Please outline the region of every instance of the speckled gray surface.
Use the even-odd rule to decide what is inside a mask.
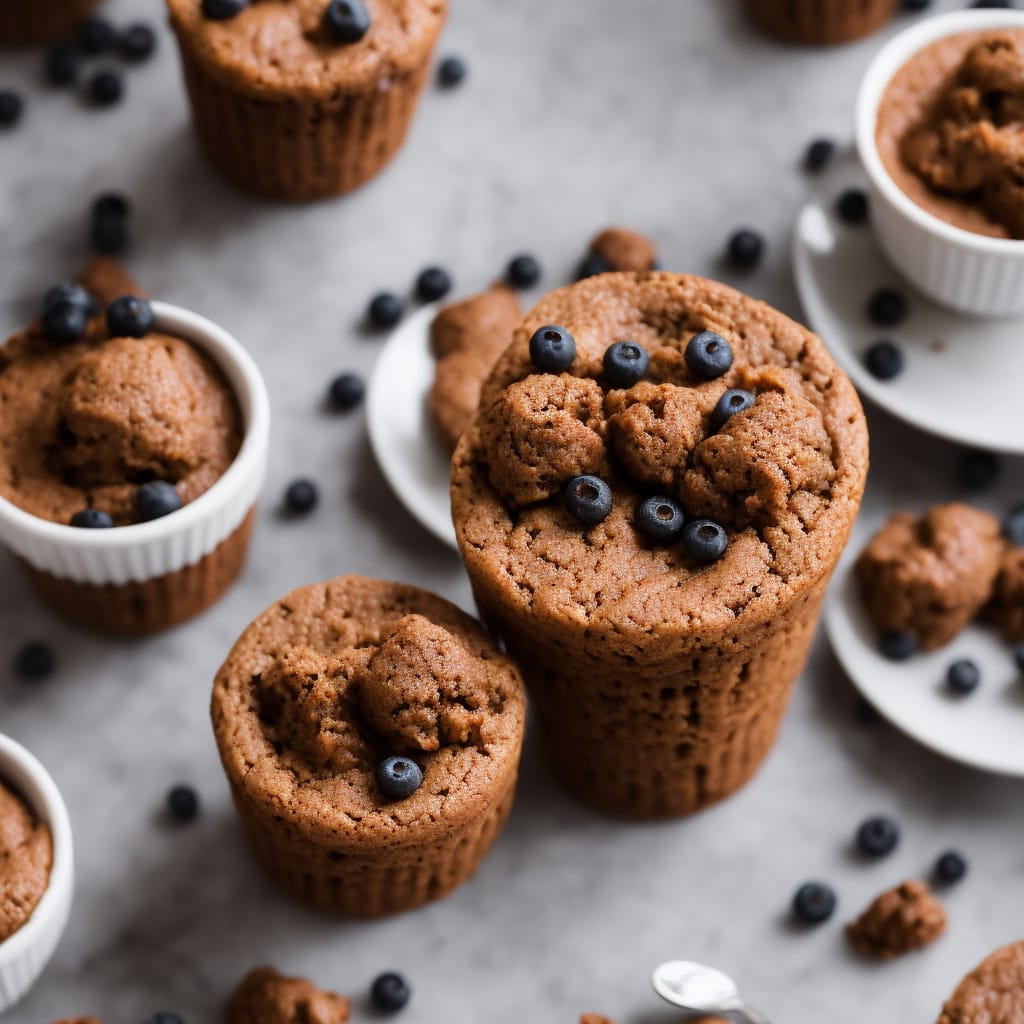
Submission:
[[[276,420],[268,486],[248,571],[227,599],[203,619],[150,642],[111,644],[64,627],[36,604],[8,558],[0,558],[0,728],[29,745],[52,770],[69,804],[78,845],[79,884],[73,917],[60,952],[30,997],[5,1019],[32,1024],[90,1011],[111,1024],[134,1024],[156,1009],[177,1009],[189,1024],[216,1021],[228,989],[247,968],[268,961],[358,997],[381,968],[405,970],[417,989],[406,1022],[572,1022],[581,1010],[601,1011],[626,1024],[671,1022],[648,989],[647,972],[663,958],[701,958],[734,973],[753,1002],[784,1024],[929,1023],[959,976],[989,950],[1024,933],[1024,786],[947,764],[887,727],[857,724],[853,691],[820,641],[773,757],[745,793],[690,822],[631,827],[603,820],[564,798],[532,743],[526,753],[522,791],[508,830],[476,878],[443,904],[382,924],[337,924],[294,907],[265,883],[243,846],[216,758],[206,711],[210,680],[226,649],[251,616],[291,587],[346,571],[409,580],[466,604],[470,596],[457,558],[425,534],[394,502],[370,456],[361,415],[333,418],[319,408],[325,380],[341,368],[369,372],[379,344],[356,327],[367,296],[380,287],[405,288],[428,261],[451,266],[461,292],[484,286],[515,250],[534,250],[546,264],[545,285],[563,283],[591,232],[612,221],[653,233],[668,268],[714,274],[725,234],[743,222],[763,228],[771,245],[766,265],[739,284],[798,315],[788,262],[789,229],[807,186],[796,164],[813,134],[847,137],[857,79],[879,40],[816,54],[775,47],[748,32],[732,0],[520,0],[457,0],[441,49],[466,55],[472,72],[463,89],[428,93],[404,154],[378,181],[350,199],[296,209],[259,204],[232,192],[203,164],[191,140],[172,42],[164,33],[156,63],[130,73],[128,103],[99,114],[37,86],[38,55],[0,55],[0,81],[25,87],[30,105],[22,128],[0,139],[0,329],[20,325],[42,287],[80,263],[86,202],[100,189],[123,189],[137,204],[137,243],[129,264],[153,294],[212,316],[244,339],[268,376]],[[881,968],[857,962],[846,950],[839,925],[885,886],[921,872],[951,844],[970,855],[972,876],[949,898],[950,934],[930,951]],[[862,532],[889,507],[955,494],[955,450],[872,412],[874,464]],[[812,935],[795,932],[785,918],[791,892],[807,876],[830,879],[840,891],[840,918]],[[904,823],[905,840],[892,859],[866,867],[849,855],[850,834],[862,816],[891,811]],[[40,637],[56,644],[61,664],[53,680],[35,687],[16,682],[5,667],[22,640]],[[282,523],[273,508],[286,481],[301,472],[321,481],[323,502],[308,521]],[[178,779],[199,786],[205,813],[192,828],[171,829],[158,817],[164,793]],[[110,13],[163,19],[157,0],[114,0]],[[1021,464],[1008,464],[997,507],[1022,488]]]

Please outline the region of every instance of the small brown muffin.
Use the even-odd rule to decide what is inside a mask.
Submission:
[[[49,827],[37,818],[24,800],[0,781],[0,942],[4,941],[25,925],[32,916],[48,888],[53,859],[53,842]]]
[[[581,1013],[579,1024],[613,1024],[610,1018],[608,1018],[602,1015],[590,1013]]]
[[[210,161],[237,187],[274,199],[309,200],[350,192],[376,175],[401,147],[428,75],[431,56],[447,12],[447,0],[366,0],[372,25],[358,42],[340,43],[325,24],[325,0],[273,0],[249,5],[233,19],[217,20],[205,17],[200,0],[166,0],[179,46],[196,134]]]
[[[515,294],[507,287],[498,285],[485,292],[443,307],[431,324],[431,346],[437,362],[434,382],[428,397],[428,407],[447,447],[453,451],[459,438],[476,414],[482,385],[497,358],[509,344],[514,330],[522,320],[523,313]]]
[[[642,272],[656,269],[658,258],[656,245],[649,237],[623,227],[610,227],[603,230],[592,239],[589,245],[589,255],[603,261],[604,269],[609,272]]]
[[[994,592],[991,600],[984,610],[984,617],[995,625],[1007,640],[1014,643],[1024,640],[1024,548],[1009,544],[1004,547],[995,584]]]
[[[71,35],[84,21],[101,0],[4,0],[0,5],[0,46],[50,43]]]
[[[245,976],[236,989],[225,1012],[223,1024],[344,1024],[349,1019],[350,1005],[348,998],[319,989],[306,979],[286,977],[269,966],[255,969]]]
[[[504,824],[512,802],[524,726],[525,704],[518,670],[493,645],[477,623],[444,600],[415,588],[353,576],[296,590],[269,608],[246,629],[223,665],[214,684],[212,715],[217,743],[243,825],[262,865],[293,897],[329,913],[370,917],[403,911],[444,896],[471,875]],[[400,755],[413,757],[424,773],[422,786],[405,799],[390,799],[381,788],[375,772],[383,759]]]
[[[945,932],[947,920],[943,906],[924,882],[908,881],[878,896],[858,919],[847,926],[846,933],[853,948],[863,956],[887,960],[921,949],[935,941]]]
[[[97,1018],[92,1016],[85,1016],[87,1017],[66,1018],[53,1022],[53,1024],[102,1024],[104,1023]]]
[[[751,20],[764,32],[783,41],[807,45],[834,45],[850,42],[874,33],[892,20],[899,6],[899,0],[743,0],[744,7]]]
[[[1003,549],[999,521],[986,512],[961,503],[936,506],[920,517],[910,513],[896,513],[875,535],[857,560],[855,570],[866,610],[878,631],[909,633],[923,651],[938,649],[948,643],[971,621],[992,595]]]
[[[1010,945],[996,951],[965,977],[944,1007],[937,1024],[1024,1024],[1024,940]]]

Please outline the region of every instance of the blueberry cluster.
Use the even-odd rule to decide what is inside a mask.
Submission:
[[[331,39],[345,45],[356,43],[366,35],[371,26],[371,18],[363,0],[330,0],[325,9],[323,19],[324,28]],[[223,21],[235,18],[250,6],[251,0],[202,0],[202,12],[210,20]]]

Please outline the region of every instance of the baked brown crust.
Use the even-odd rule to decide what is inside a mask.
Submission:
[[[921,949],[935,941],[945,932],[947,921],[945,910],[940,902],[923,882],[909,880],[877,897],[858,919],[847,926],[847,936],[854,949],[863,956],[887,960]]]
[[[964,978],[944,1007],[937,1024],[1024,1024],[1024,941],[1003,947],[992,954]]]
[[[991,600],[983,612],[984,617],[995,625],[1007,640],[1014,643],[1024,640],[1024,549],[1007,543],[1003,550]]]
[[[785,41],[809,45],[834,45],[853,41],[873,33],[892,20],[898,8],[898,0],[743,0],[744,9],[758,27],[769,34]]]
[[[53,845],[51,831],[45,823],[39,820],[20,796],[0,782],[0,942],[4,941],[24,926],[31,918],[48,888],[53,859]]]
[[[610,271],[621,272],[641,272],[654,270],[658,261],[657,245],[647,236],[623,227],[609,227],[598,233],[589,243],[589,254],[599,257],[606,262]]]
[[[345,997],[320,989],[304,978],[285,977],[272,967],[261,967],[249,972],[237,986],[224,1015],[224,1024],[344,1024],[349,1019],[350,1003]]]

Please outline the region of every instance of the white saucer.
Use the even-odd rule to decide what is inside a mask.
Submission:
[[[797,287],[810,327],[821,337],[838,363],[850,375],[861,394],[897,417],[925,431],[972,446],[1011,453],[1024,453],[1024,402],[1006,399],[1008,382],[1024,379],[1024,321],[971,318],[946,310],[917,293],[886,263],[869,226],[845,225],[834,212],[836,198],[848,187],[866,188],[866,180],[854,155],[848,153],[822,176],[814,198],[800,211],[794,241],[794,267]],[[864,310],[870,296],[882,286],[895,287],[907,296],[910,312],[906,320],[894,328],[881,328],[870,322]],[[873,341],[883,337],[893,340],[903,351],[906,365],[899,376],[888,382],[878,381],[863,367],[863,354]]]
[[[994,773],[1024,778],[1024,680],[1015,664],[1012,652],[993,630],[970,625],[948,647],[901,662],[889,661],[878,652],[877,634],[864,610],[853,573],[854,558],[846,557],[838,569],[826,601],[825,624],[835,654],[858,690],[878,711],[902,731],[930,749],[953,760]],[[961,658],[970,658],[979,665],[983,681],[974,693],[962,698],[949,693],[944,680],[950,663]]]
[[[437,306],[429,306],[420,310],[398,327],[386,343],[376,363],[369,385],[367,397],[367,416],[370,441],[379,466],[397,496],[410,513],[429,531],[450,547],[458,549],[451,519],[449,494],[450,457],[437,434],[427,409],[426,400],[434,378],[435,360],[430,350],[429,329]]]

